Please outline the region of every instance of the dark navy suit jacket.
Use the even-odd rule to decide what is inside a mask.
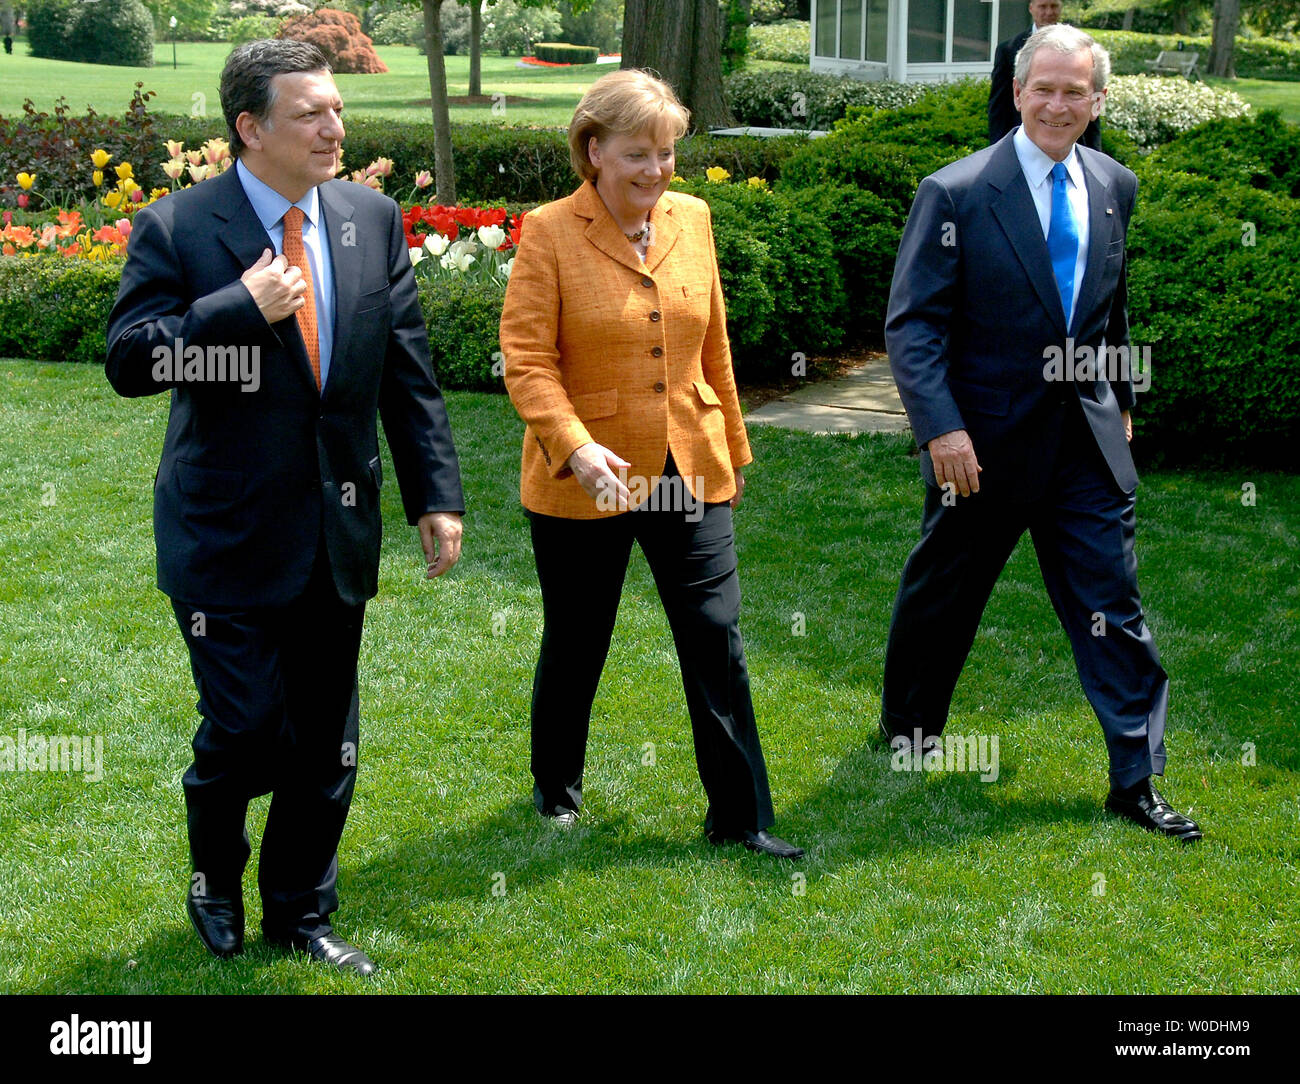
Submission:
[[[322,531],[337,591],[345,602],[356,605],[376,594],[381,532],[377,414],[381,414],[410,524],[429,511],[463,512],[459,467],[442,397],[430,364],[427,337],[399,209],[391,199],[355,183],[331,180],[318,188],[330,244],[336,300],[332,363],[323,395],[317,389],[295,318],[268,325],[239,276],[272,244],[250,205],[234,168],[224,174],[167,196],[136,214],[118,298],[109,319],[106,373],[116,391],[130,397],[172,390],[170,417],[153,492],[159,588],[173,598],[229,608],[284,605],[300,595],[308,582]],[[258,348],[260,387],[242,392],[238,383],[154,379],[159,348],[175,349],[179,339],[184,348]]]
[[[1120,414],[1134,405],[1132,378],[1053,381],[1043,372],[1053,346],[1068,357],[1072,339],[1076,363],[1072,371],[1086,375],[1087,348],[1128,346],[1125,237],[1138,192],[1136,175],[1104,154],[1078,146],[1088,192],[1090,232],[1086,268],[1072,324],[1068,329],[1040,222],[1010,134],[996,144],[945,167],[921,181],[899,247],[886,320],[886,344],[896,382],[921,453],[921,471],[927,484],[937,484],[926,444],[935,437],[960,428],[968,431],[981,467],[981,494],[1015,500],[1033,500],[1041,494],[1055,464],[1070,399],[1077,398],[1113,479],[1122,491],[1131,492],[1138,482]]]

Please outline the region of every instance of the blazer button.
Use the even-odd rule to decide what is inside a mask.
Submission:
[[[661,313],[657,310],[653,310],[649,315],[649,317],[652,322],[658,322],[661,318]]]
[[[657,345],[652,348],[651,353],[655,358],[663,356],[664,351],[662,347]]]
[[[654,387],[654,391],[661,394],[665,392],[666,386],[664,382],[660,381],[655,383]]]
[[[648,277],[644,277],[641,281],[644,288],[652,288],[654,284],[652,279]]]

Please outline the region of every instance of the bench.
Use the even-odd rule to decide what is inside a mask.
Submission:
[[[1156,73],[1178,73],[1191,80],[1197,77],[1197,68],[1199,52],[1190,50],[1162,50],[1154,60],[1146,60],[1146,66]]]

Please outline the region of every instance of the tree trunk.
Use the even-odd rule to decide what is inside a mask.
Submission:
[[[470,32],[470,55],[468,95],[472,98],[482,96],[481,68],[482,34],[483,26],[481,0],[470,0],[471,15]]]
[[[442,0],[420,0],[423,14],[427,65],[431,92],[431,108],[435,137],[435,186],[437,202],[444,205],[452,205],[456,201],[453,154],[450,133],[449,107],[441,16]]]
[[[1132,7],[1125,10],[1121,29],[1125,31],[1131,31],[1134,19],[1137,9]]]
[[[1190,32],[1189,5],[1185,3],[1180,3],[1172,9],[1172,25],[1173,33],[1177,35],[1186,35]]]
[[[1213,14],[1213,24],[1211,50],[1207,66],[1209,74],[1225,78],[1236,78],[1234,55],[1235,51],[1235,42],[1240,20],[1240,0],[1215,0]]]
[[[722,21],[718,0],[625,0],[621,68],[650,68],[671,85],[683,103],[691,112],[692,129],[698,131],[730,126],[734,121],[723,95],[721,69]]]

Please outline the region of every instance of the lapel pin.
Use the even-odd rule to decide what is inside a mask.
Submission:
[[[1113,214],[1113,210],[1111,207],[1107,207],[1105,211],[1106,215],[1111,215]]]

